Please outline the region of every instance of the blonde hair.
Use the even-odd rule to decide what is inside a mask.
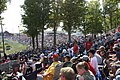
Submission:
[[[60,71],[61,73],[65,78],[67,80],[74,80],[75,78],[75,74],[74,70],[70,67],[64,67],[63,69],[62,67]]]
[[[83,67],[86,71],[89,70],[89,66],[88,66],[87,62],[83,61],[84,62],[79,62],[76,66],[77,69],[82,69]]]

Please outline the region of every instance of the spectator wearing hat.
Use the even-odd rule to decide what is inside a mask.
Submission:
[[[55,66],[58,64],[60,64],[60,62],[58,60],[59,55],[57,54],[55,54],[51,57],[53,58],[53,62],[49,67],[44,73],[39,75],[38,73],[37,77],[38,75],[38,80],[52,80],[53,78]]]
[[[98,54],[100,54],[100,50],[96,50],[95,56],[96,56],[98,63],[98,64],[102,64],[102,57]]]
[[[96,73],[98,72],[98,63],[97,59],[95,55],[95,50],[94,49],[90,49],[88,52],[90,58],[90,62],[94,69],[95,69]]]
[[[91,64],[88,56],[86,55],[85,54],[82,58],[82,60],[88,63],[89,69],[94,75],[96,75],[96,71],[95,70]]]
[[[108,54],[106,54],[106,51],[104,46],[100,46],[100,48],[99,46],[100,56],[104,59],[108,58]]]
[[[79,62],[76,66],[78,74],[79,75],[83,77],[84,79],[85,80],[95,80],[95,77],[93,73],[89,70],[89,66],[88,66],[87,62],[83,61],[84,62]]]

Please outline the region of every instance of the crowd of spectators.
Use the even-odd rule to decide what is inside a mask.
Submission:
[[[73,38],[72,36],[72,42],[70,43],[66,42],[68,41],[57,43],[60,44],[55,47],[49,46],[43,51],[42,51],[39,49],[31,50],[27,50],[13,54],[8,55],[6,60],[3,56],[0,67],[5,64],[9,63],[14,60],[16,62],[14,62],[10,65],[12,66],[11,69],[5,70],[1,68],[0,73],[0,78],[4,80],[6,79],[7,80],[114,80],[120,80],[120,35],[120,27],[118,27],[116,32],[112,32],[108,34],[99,36],[94,38],[90,37],[80,37],[76,39],[75,37]],[[47,41],[49,41],[53,38],[49,38],[49,40]],[[67,39],[65,36],[63,38]],[[8,68],[10,68],[9,65]],[[60,38],[59,36],[58,39]]]

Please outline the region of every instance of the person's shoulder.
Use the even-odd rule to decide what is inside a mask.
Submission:
[[[82,76],[77,74],[75,78],[75,80],[84,80],[84,77]]]

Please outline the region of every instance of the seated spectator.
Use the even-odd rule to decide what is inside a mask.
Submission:
[[[79,62],[76,66],[78,74],[79,75],[83,77],[84,79],[85,80],[96,80],[94,74],[89,70],[89,66],[88,66],[87,62]]]
[[[106,54],[106,51],[104,46],[100,46],[99,50],[100,52],[100,56],[104,59],[108,58],[108,54]]]
[[[115,76],[116,74],[115,80],[120,80],[120,67],[119,69],[117,69],[116,73]]]
[[[118,46],[114,46],[113,49],[116,53],[117,60],[120,61],[120,48]]]
[[[70,57],[71,56],[67,55],[64,57],[65,63],[64,61],[63,67],[71,67],[72,66],[72,62],[70,62]]]
[[[77,74],[76,65],[78,64],[78,60],[77,57],[73,57],[71,60],[72,64],[72,67],[75,73]]]
[[[57,64],[54,70],[53,80],[58,80],[60,76],[59,72],[60,74],[60,70],[63,66],[63,63],[59,63],[61,64]]]
[[[19,65],[18,64],[14,64],[13,67],[13,73],[12,71],[11,75],[14,80],[27,80],[23,77],[23,74],[19,72]],[[16,79],[14,79],[14,78],[15,78]]]
[[[117,32],[115,34],[115,38],[119,39],[120,37],[120,26],[117,27]]]
[[[74,70],[70,67],[65,67],[61,69],[60,72],[60,80],[75,80],[75,74]]]
[[[104,78],[108,78],[109,76],[109,72],[110,68],[109,70],[110,66],[109,63],[110,65],[110,61],[108,60],[104,60],[103,64],[104,62],[104,65],[102,71]]]
[[[38,80],[52,80],[53,78],[55,66],[58,64],[60,64],[60,62],[58,60],[59,55],[57,54],[55,54],[51,57],[53,58],[53,62],[46,71],[41,74],[36,75],[38,76]]]
[[[67,55],[64,57],[65,61],[64,63],[57,64],[55,68],[54,73],[53,80],[58,80],[60,76],[59,73],[60,73],[60,69],[63,67],[71,67],[72,66],[72,62],[70,62],[70,57],[71,56]]]

